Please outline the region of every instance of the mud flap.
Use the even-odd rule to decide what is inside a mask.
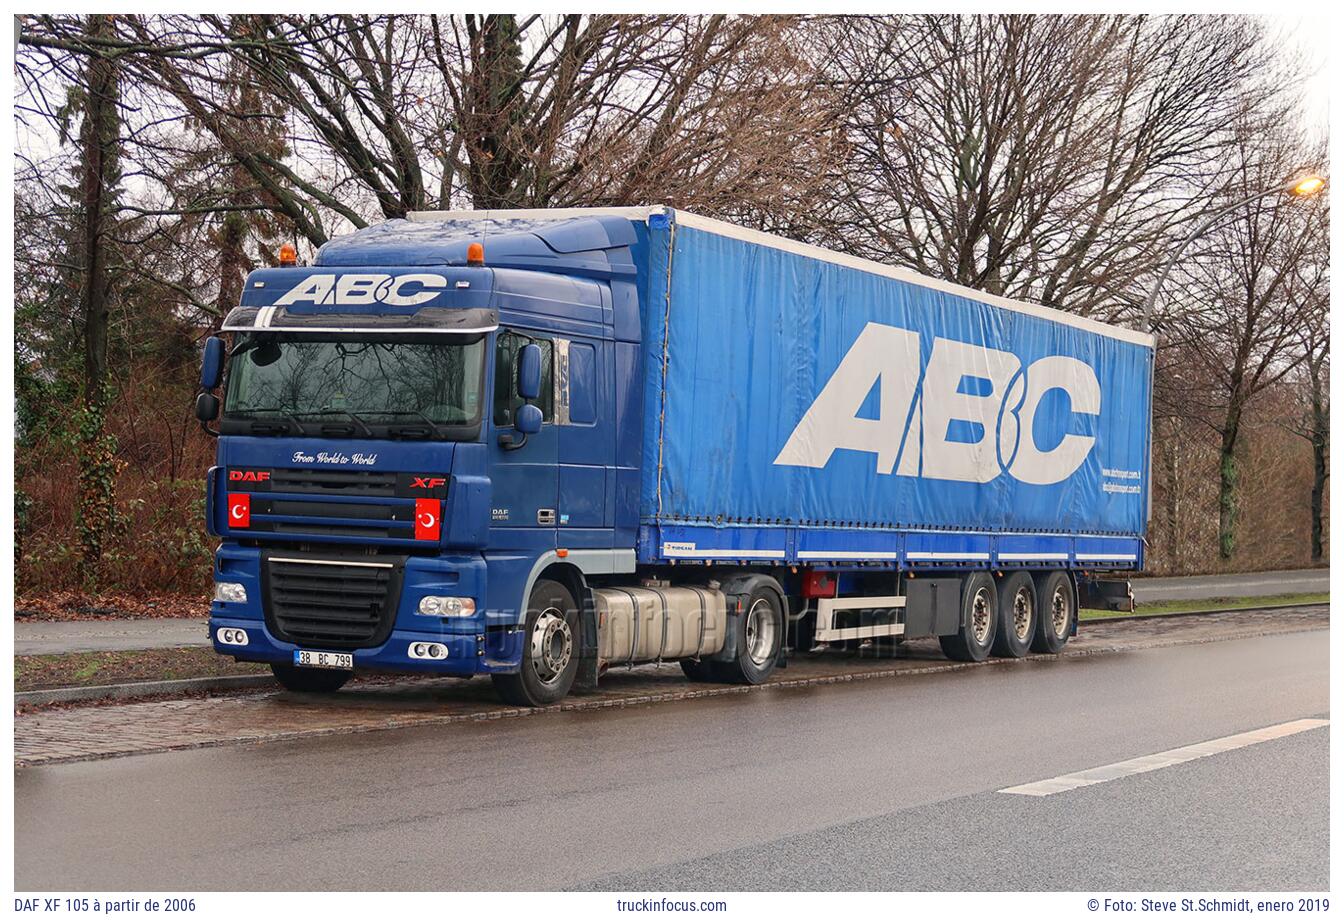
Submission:
[[[579,631],[579,664],[571,690],[575,693],[591,693],[598,689],[599,674],[598,661],[598,627],[595,609],[591,591],[585,586],[581,593],[581,605]]]

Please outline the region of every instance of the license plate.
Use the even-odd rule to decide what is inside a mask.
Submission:
[[[318,668],[353,670],[353,655],[349,653],[342,653],[302,650],[294,650],[294,662],[295,666]]]

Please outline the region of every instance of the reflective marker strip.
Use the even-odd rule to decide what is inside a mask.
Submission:
[[[820,550],[818,551],[800,551],[796,554],[798,559],[829,560],[864,560],[868,559],[889,560],[899,559],[898,553],[885,551],[842,551]]]
[[[1153,754],[1040,781],[998,790],[1005,794],[1041,797],[1159,769],[1303,732],[1328,725],[1329,719],[1302,719]]]
[[[752,558],[781,559],[785,558],[785,552],[781,550],[753,549],[701,549],[693,547],[682,547],[663,543],[663,555],[668,558],[718,558],[741,559]]]

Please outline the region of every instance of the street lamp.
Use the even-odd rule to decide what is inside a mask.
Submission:
[[[1191,243],[1202,236],[1225,216],[1249,204],[1264,198],[1285,194],[1300,198],[1309,198],[1323,191],[1329,182],[1326,178],[1315,174],[1311,174],[1291,180],[1282,185],[1246,197],[1212,214],[1181,242],[1167,262],[1162,272],[1144,304],[1143,313],[1143,331],[1152,333],[1152,313],[1159,294],[1174,266]]]

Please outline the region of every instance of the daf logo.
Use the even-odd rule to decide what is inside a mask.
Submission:
[[[366,306],[379,303],[395,306],[413,306],[426,303],[436,298],[441,290],[447,287],[447,279],[440,275],[425,273],[400,274],[395,276],[379,273],[346,273],[338,276],[334,274],[311,274],[275,301],[275,307],[301,303],[325,305]]]
[[[1054,444],[1041,445],[1035,435],[1038,410],[1047,392],[1061,391],[1072,415],[1100,415],[1101,391],[1095,371],[1082,361],[1066,356],[1043,356],[1025,367],[1013,353],[936,337],[926,366],[921,368],[920,336],[917,332],[870,322],[862,331],[775,458],[774,465],[823,468],[837,449],[873,453],[878,474],[981,483],[989,482],[1005,471],[1020,482],[1045,486],[1066,480],[1085,462],[1095,442],[1094,436],[1066,433]],[[875,386],[880,400],[876,418],[859,413]]]

